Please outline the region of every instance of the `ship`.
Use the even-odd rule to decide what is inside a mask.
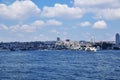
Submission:
[[[86,46],[85,51],[96,52],[97,50],[97,48],[93,47],[87,47]]]

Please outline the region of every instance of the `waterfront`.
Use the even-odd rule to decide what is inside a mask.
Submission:
[[[103,51],[99,51],[95,53],[76,50],[44,50],[40,51],[13,51],[0,52],[0,80],[120,80],[120,51],[113,51],[112,50],[106,51],[108,50]]]

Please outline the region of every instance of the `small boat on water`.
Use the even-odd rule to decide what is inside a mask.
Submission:
[[[96,52],[98,50],[94,47],[87,47],[86,46],[85,51]]]

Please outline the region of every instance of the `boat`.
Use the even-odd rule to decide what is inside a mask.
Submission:
[[[96,52],[98,50],[94,47],[87,47],[86,46],[85,51]]]

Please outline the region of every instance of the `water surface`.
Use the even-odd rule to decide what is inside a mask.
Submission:
[[[89,52],[79,51],[63,50],[59,51],[55,50],[57,51],[26,51],[4,52],[0,52],[0,80],[120,80],[120,51],[99,51],[95,53]]]

